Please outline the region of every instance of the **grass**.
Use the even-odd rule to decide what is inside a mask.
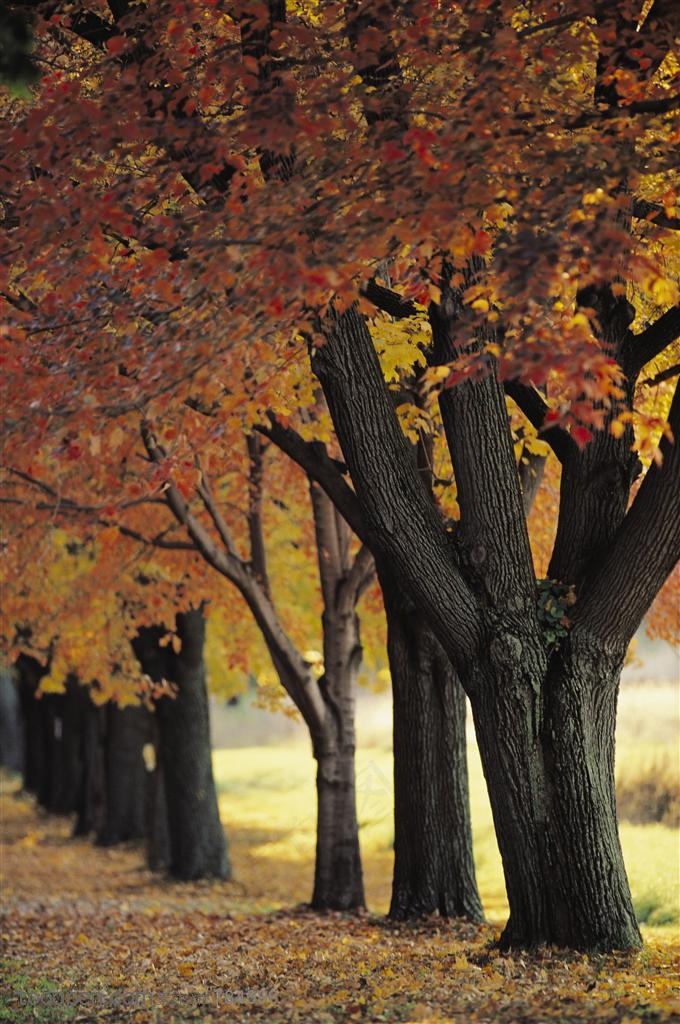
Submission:
[[[244,884],[250,893],[257,891],[266,910],[308,900],[311,890],[316,821],[314,775],[315,768],[310,749],[302,734],[293,740],[273,745],[216,750],[213,756],[222,816],[227,829],[247,830],[250,846],[249,867],[241,860]],[[357,753],[357,803],[369,909],[384,914],[389,905],[393,831],[393,793],[389,719],[380,718],[373,704],[367,718]],[[619,829],[635,906],[640,923],[674,939],[680,924],[680,829],[660,824],[633,824],[623,821]],[[661,758],[667,766],[677,763],[677,695],[673,687],[628,687],[621,699],[617,765],[629,781],[641,773],[648,778],[650,758]],[[468,746],[474,842],[479,887],[488,919],[500,925],[507,915],[503,876],[478,752],[473,739]]]

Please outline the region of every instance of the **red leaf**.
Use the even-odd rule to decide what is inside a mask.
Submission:
[[[583,447],[586,443],[592,439],[592,434],[590,430],[583,426],[577,426],[572,431],[572,436],[579,446],[579,447]]]

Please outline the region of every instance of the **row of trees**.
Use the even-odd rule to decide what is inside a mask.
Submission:
[[[210,755],[209,723],[204,658],[205,619],[200,609],[177,615],[176,628],[182,647],[177,653],[169,646],[160,646],[165,629],[144,627],[134,640],[134,649],[148,677],[173,685],[173,697],[120,706],[114,699],[99,704],[97,691],[90,693],[74,674],[65,677],[61,692],[42,692],[41,685],[51,666],[24,652],[17,657],[14,674],[3,675],[6,717],[3,735],[2,762],[23,772],[23,789],[34,795],[39,805],[51,813],[74,815],[74,836],[94,835],[98,845],[107,846],[131,840],[146,840],[148,865],[154,870],[167,869],[174,877],[185,880],[207,877],[227,878],[230,874],[227,847],[219,816]]]
[[[3,487],[11,541],[5,564],[13,602],[5,646],[37,648],[57,634],[62,667],[119,695],[134,677],[128,647],[138,631],[168,624],[206,598],[233,613],[243,606],[221,596],[225,579],[247,605],[283,689],[308,725],[318,769],[319,836],[313,905],[347,908],[363,905],[354,787],[354,694],[361,657],[357,603],[377,573],[387,617],[387,646],[394,695],[395,857],[392,915],[481,913],[472,867],[464,744],[465,694],[471,703],[511,904],[503,944],[522,947],[544,941],[583,948],[630,947],[639,942],[616,826],[613,772],[616,695],[627,644],[678,560],[678,434],[676,218],[667,139],[678,96],[672,91],[675,5],[598,4],[394,4],[371,0],[346,7],[240,1],[228,10],[185,2],[160,9],[117,1],[101,11],[45,3],[36,27],[42,82],[32,101],[8,100],[2,142],[20,164],[0,171],[12,257],[1,281],[7,316],[2,358],[18,384],[7,397],[5,423],[10,438]],[[43,605],[40,539],[56,522],[89,551],[88,592],[98,595],[100,615],[124,624],[98,657],[65,639],[78,621]],[[307,485],[313,512],[301,546],[318,558],[318,593],[303,578],[310,565],[294,561],[297,600],[281,600],[264,539],[277,551],[276,512],[265,506],[263,438],[305,472],[283,471],[277,500],[288,517]],[[155,553],[151,576],[137,554],[126,555],[130,585],[111,579],[125,543]],[[322,674],[308,655],[309,629],[298,605],[321,617]],[[155,608],[134,591],[154,579]],[[532,552],[527,519],[536,504]]]

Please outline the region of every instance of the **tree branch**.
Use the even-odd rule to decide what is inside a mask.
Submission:
[[[324,489],[354,533],[365,543],[367,534],[364,524],[360,506],[355,493],[343,477],[344,467],[328,455],[325,445],[321,442],[307,442],[291,427],[284,427],[273,414],[268,413],[270,426],[257,425],[255,429],[271,440],[279,449],[285,453]]]
[[[639,334],[633,335],[630,343],[626,369],[633,380],[637,377],[643,367],[657,356],[670,344],[680,336],[680,303],[669,309],[652,324]]]
[[[379,309],[387,313],[395,319],[403,319],[418,315],[415,303],[411,300],[406,299],[393,290],[378,284],[375,278],[371,278],[359,294],[371,302]]]
[[[373,554],[367,546],[362,544],[359,549],[352,564],[350,571],[343,584],[341,597],[339,603],[341,611],[348,611],[352,609],[362,594],[375,576],[376,569]]]
[[[479,643],[478,609],[476,600],[452,558],[452,551],[441,518],[419,476],[409,446],[401,431],[367,326],[355,307],[340,315],[332,311],[323,325],[327,341],[312,353],[312,365],[323,386],[336,431],[352,476],[370,549],[393,568],[395,574],[431,622],[448,654],[458,664],[468,664]]]
[[[523,384],[519,379],[503,381],[504,391],[517,405],[528,420],[541,435],[541,439],[548,443],[559,460],[563,462],[578,448],[568,432],[562,428],[557,426],[544,427],[545,418],[549,408],[540,392],[532,385]]]
[[[680,363],[677,363],[661,371],[654,376],[643,381],[641,383],[646,386],[655,386],[680,374]]]
[[[178,521],[185,527],[197,550],[213,568],[235,585],[248,605],[261,632],[282,685],[300,711],[314,736],[324,729],[325,705],[317,684],[307,664],[283,628],[272,602],[247,565],[231,552],[217,523],[223,520],[208,489],[201,496],[213,521],[225,546],[219,547],[202,524],[191,512],[187,503],[174,485],[170,484],[164,491],[166,502]],[[142,439],[152,462],[161,463],[164,457],[163,449],[156,443],[148,423],[142,423]]]
[[[665,211],[664,207],[659,204],[654,203],[644,199],[635,198],[632,204],[632,217],[639,220],[644,220],[655,226],[672,230],[680,230],[680,217],[676,216],[669,216]]]
[[[450,387],[444,387],[439,394],[439,405],[456,481],[460,518],[456,536],[469,562],[469,574],[496,606],[528,611],[534,604],[535,578],[504,392],[498,377],[495,361],[477,365],[474,375]],[[429,365],[447,365],[462,354],[461,335],[468,336],[468,325],[460,332],[462,313],[459,289],[444,284],[441,302],[429,305],[433,343],[427,354]],[[480,355],[483,343],[489,339],[483,328],[474,329],[476,351]],[[470,264],[469,277],[473,280],[484,271]]]
[[[248,513],[247,518],[250,543],[250,560],[253,571],[263,587],[268,596],[272,596],[268,574],[266,548],[264,537],[262,514],[263,496],[263,447],[264,443],[261,437],[255,434],[248,434],[246,439],[249,461],[248,486]]]
[[[651,465],[600,567],[575,607],[573,618],[574,627],[627,645],[680,556],[680,518],[677,507],[677,496],[680,491],[680,384],[677,384],[668,421],[675,440],[671,442],[665,435],[659,447],[663,463]]]

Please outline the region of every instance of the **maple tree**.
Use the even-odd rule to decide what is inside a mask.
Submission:
[[[1,285],[7,308],[3,363],[18,382],[5,411],[16,465],[30,466],[38,451],[56,476],[77,465],[102,432],[102,419],[144,410],[150,488],[164,486],[180,511],[201,477],[183,453],[206,443],[205,427],[188,420],[184,407],[211,409],[213,440],[254,425],[267,408],[280,417],[314,404],[306,352],[324,388],[371,548],[406,592],[449,657],[472,703],[505,865],[511,915],[503,941],[512,946],[547,941],[586,947],[633,946],[639,941],[617,837],[613,793],[613,727],[618,675],[628,641],[677,559],[677,394],[666,422],[676,356],[661,370],[665,407],[646,417],[635,397],[639,372],[675,342],[678,327],[675,195],[671,186],[668,141],[677,104],[671,43],[678,24],[674,4],[543,3],[298,5],[238,3],[231,10],[182,2],[152,13],[144,4],[44,5],[40,45],[52,66],[34,103],[10,106],[2,142],[19,156],[20,172],[3,165],[1,181],[13,252]],[[383,339],[391,373],[410,375],[423,356],[431,365],[455,479],[459,522],[444,522],[413,462],[370,333]],[[537,588],[502,384],[562,463],[560,506],[548,585]],[[658,454],[628,510],[631,487],[640,468],[635,443],[654,448],[664,430]],[[158,431],[174,419],[181,425],[170,450],[158,447]],[[422,325],[394,337],[394,320]]]

